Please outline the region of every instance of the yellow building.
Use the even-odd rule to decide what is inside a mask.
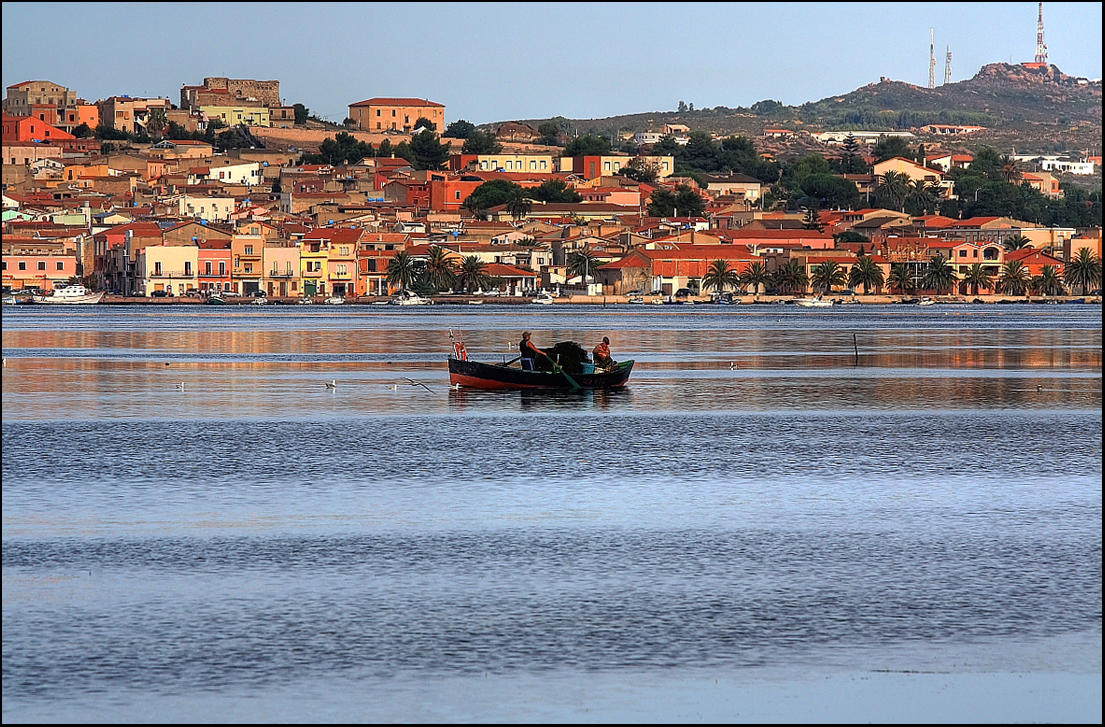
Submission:
[[[199,248],[195,245],[149,245],[138,251],[136,269],[136,287],[139,295],[150,297],[156,292],[162,292],[174,296],[181,296],[192,290],[198,289],[198,266]]]
[[[270,111],[268,107],[261,106],[257,107],[229,106],[201,106],[200,111],[207,116],[208,121],[218,118],[229,127],[241,125],[267,127],[271,126]]]
[[[349,117],[353,120],[355,129],[376,132],[396,131],[408,133],[412,132],[415,124],[420,117],[425,118],[435,124],[437,133],[441,134],[445,128],[445,108],[443,104],[415,98],[374,98],[349,105]]]

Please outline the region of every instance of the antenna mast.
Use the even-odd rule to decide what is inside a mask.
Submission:
[[[929,82],[928,86],[930,89],[935,87],[935,74],[936,62],[934,52],[934,29],[930,28],[930,53],[929,76]]]
[[[944,78],[944,84],[948,84],[951,83],[952,75],[952,54],[950,50],[950,45],[947,45],[946,60]]]
[[[1039,1],[1039,10],[1037,28],[1037,38],[1035,62],[1047,65],[1048,61],[1048,47],[1044,40],[1044,26],[1042,12],[1042,7],[1043,3]]]

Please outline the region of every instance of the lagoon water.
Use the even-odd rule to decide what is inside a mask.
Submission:
[[[3,720],[8,721],[444,721],[448,722],[1101,721],[1102,345],[1100,307],[1087,305],[879,306],[803,309],[786,306],[487,306],[472,307],[9,307],[3,313]],[[521,329],[531,330],[539,346],[572,339],[589,348],[607,334],[616,359],[637,361],[629,387],[616,392],[544,393],[452,391],[445,364],[451,330],[478,360],[512,358]]]

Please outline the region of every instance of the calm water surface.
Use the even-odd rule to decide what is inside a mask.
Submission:
[[[400,310],[379,307],[143,309],[103,306],[76,309],[6,308],[3,317],[3,707],[4,721],[767,721],[804,718],[770,689],[803,680],[808,701],[831,680],[858,673],[880,685],[867,696],[837,683],[856,703],[809,716],[891,718],[901,679],[933,673],[1000,682],[959,682],[963,698],[943,699],[949,720],[971,720],[981,692],[1026,700],[1002,675],[1058,676],[1054,689],[1077,699],[1012,716],[1055,721],[1101,718],[1101,308],[1094,306],[861,306],[813,311],[785,306],[560,307],[490,306]],[[450,390],[445,362],[451,328],[477,360],[512,358],[522,328],[541,345],[575,339],[588,348],[609,334],[615,359],[637,361],[628,389],[612,392],[523,394]]]

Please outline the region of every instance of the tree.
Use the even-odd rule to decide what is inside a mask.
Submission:
[[[356,121],[350,117],[347,117],[343,120],[342,125],[347,128],[351,128],[356,125]]]
[[[815,173],[807,175],[801,183],[800,189],[806,196],[817,200],[819,206],[828,209],[854,209],[858,207],[861,198],[858,188],[854,182],[832,174]]]
[[[890,204],[892,208],[904,211],[904,203],[909,195],[910,185],[910,178],[904,173],[888,171],[877,178],[878,184],[876,191],[876,195],[882,202]]]
[[[849,230],[838,233],[833,236],[834,242],[838,245],[841,243],[853,243],[857,242],[862,243],[869,243],[870,239],[866,235]]]
[[[1031,283],[1031,274],[1027,267],[1020,261],[1013,260],[1003,266],[998,282],[998,288],[1001,292],[1012,295],[1020,295],[1027,292]]]
[[[913,180],[908,186],[905,202],[903,209],[916,216],[935,213],[937,209],[939,201],[937,193],[937,187],[923,180]]]
[[[511,198],[506,202],[507,210],[515,221],[522,219],[528,214],[532,207],[532,201],[527,195],[526,191],[519,186],[517,190],[512,191]]]
[[[458,283],[467,291],[482,290],[490,285],[490,277],[487,273],[487,263],[475,255],[469,255],[463,259],[457,272]]]
[[[149,113],[146,126],[149,135],[154,139],[161,139],[168,125],[167,115],[164,108],[152,108]]]
[[[432,132],[437,132],[437,127],[436,123],[424,117],[420,116],[416,121],[412,129],[417,132],[420,129],[426,129]]]
[[[968,269],[962,280],[972,288],[972,295],[978,296],[980,289],[987,289],[992,287],[992,279],[993,275],[989,267],[978,263],[974,263]]]
[[[611,151],[611,146],[609,140],[604,137],[593,135],[583,135],[573,139],[564,147],[563,155],[568,157],[577,156],[595,156],[608,155]]]
[[[437,170],[442,168],[449,158],[449,145],[439,141],[437,134],[430,130],[425,129],[412,135],[410,142],[410,151],[413,156],[410,160],[415,170]]]
[[[847,275],[844,269],[835,261],[826,261],[814,267],[811,271],[811,282],[815,290],[820,289],[826,294],[830,293],[833,287],[846,285],[847,279]]]
[[[72,130],[73,137],[80,138],[88,138],[93,136],[95,132],[86,123],[83,122]]]
[[[465,140],[462,149],[463,154],[473,154],[478,155],[497,154],[502,152],[503,147],[494,134],[490,132],[482,132],[474,129]]]
[[[659,167],[658,163],[648,161],[640,157],[636,157],[620,169],[620,175],[641,183],[654,184],[659,180]]]
[[[881,267],[870,257],[861,254],[849,272],[848,281],[849,286],[854,289],[862,285],[864,295],[868,295],[871,287],[877,290],[884,284],[884,275]]]
[[[955,270],[942,255],[937,254],[932,256],[925,270],[922,283],[926,288],[933,289],[939,294],[951,289],[958,280]]]
[[[302,125],[306,124],[309,117],[309,109],[299,102],[293,105],[294,121],[295,125]]]
[[[423,280],[436,292],[452,288],[457,278],[455,267],[447,249],[439,246],[432,246],[430,250],[423,271]]]
[[[700,216],[705,212],[706,202],[702,197],[687,185],[679,184],[674,192],[667,188],[658,188],[651,196],[647,207],[649,216],[658,217],[683,216]]]
[[[1061,295],[1065,293],[1062,278],[1055,266],[1049,265],[1045,265],[1041,270],[1040,275],[1036,276],[1032,281],[1032,286],[1041,294],[1045,296],[1056,295]]]
[[[803,223],[803,229],[810,230],[815,230],[819,233],[823,231],[825,225],[820,220],[820,215],[819,210],[816,205],[812,205],[806,208],[805,217]]]
[[[1088,248],[1082,247],[1076,257],[1065,265],[1064,278],[1070,288],[1081,287],[1083,295],[1087,295],[1088,290],[1092,287],[1099,286],[1102,279],[1102,260]]]
[[[873,152],[877,163],[896,157],[901,157],[911,159],[913,158],[913,154],[906,140],[900,137],[894,136],[880,136],[878,141],[874,147]]]
[[[568,260],[567,271],[569,275],[573,277],[577,275],[582,276],[584,284],[588,283],[594,271],[599,265],[597,258],[589,251],[585,250],[575,252],[571,253]]]
[[[1025,248],[1031,246],[1031,240],[1023,235],[1018,234],[1005,238],[1002,243],[1005,251],[1013,251]]]
[[[480,217],[488,210],[494,207],[505,205],[519,192],[523,191],[520,185],[506,180],[496,179],[482,184],[475,188],[465,201],[463,207]]]
[[[544,181],[537,187],[526,191],[532,194],[534,199],[547,203],[580,203],[583,198],[575,189],[562,179],[556,178]]]
[[[561,131],[561,125],[555,121],[551,120],[541,123],[538,127],[538,131],[541,136],[540,143],[549,146],[555,145],[558,143]]]
[[[126,132],[101,123],[96,127],[95,134],[96,138],[100,140],[126,140],[129,138]]]
[[[475,125],[465,120],[457,120],[447,126],[442,136],[447,138],[468,139],[477,130]]]
[[[772,276],[767,270],[766,264],[761,261],[756,261],[749,265],[746,269],[740,276],[740,284],[755,296],[761,293],[772,280]]]
[[[809,278],[804,267],[799,261],[792,259],[776,270],[773,276],[776,289],[787,293],[803,292],[809,283]]]
[[[1008,155],[1002,155],[998,160],[998,173],[1003,181],[1010,183],[1015,183],[1021,180],[1023,175],[1019,168],[1017,161]]]
[[[900,293],[913,290],[915,286],[913,277],[907,266],[903,264],[897,264],[892,266],[886,282],[889,288],[898,290]]]
[[[723,292],[728,288],[736,289],[741,284],[741,277],[737,271],[729,268],[728,260],[716,259],[711,264],[707,273],[702,277],[702,285],[704,289],[712,289],[719,293]]]
[[[399,251],[389,262],[387,268],[387,282],[390,284],[398,284],[401,289],[406,289],[413,283],[416,277],[417,273],[413,258],[405,251]]]
[[[339,132],[336,136],[327,138],[320,145],[319,154],[305,153],[301,155],[301,162],[308,164],[318,164],[323,163],[332,165],[349,164],[354,164],[367,157],[373,157],[373,150],[370,144],[358,140],[352,135],[346,132]]]

